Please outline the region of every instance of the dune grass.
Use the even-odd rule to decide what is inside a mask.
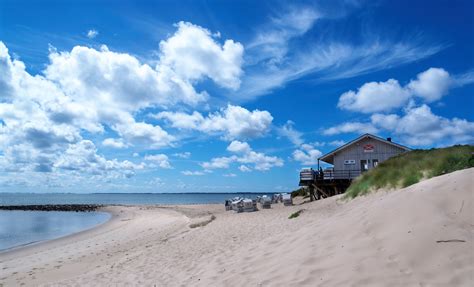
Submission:
[[[299,217],[299,216],[304,210],[305,209],[300,209],[302,210],[299,210],[291,214],[288,218],[291,219]]]
[[[452,147],[426,150],[415,150],[399,155],[379,164],[378,167],[367,172],[353,182],[346,192],[345,198],[353,198],[359,195],[362,195],[381,188],[395,188],[406,187],[417,183],[421,180],[445,174],[459,170],[474,167],[474,146],[462,145],[457,145]]]

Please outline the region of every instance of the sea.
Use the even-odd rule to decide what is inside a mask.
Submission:
[[[103,212],[70,212],[48,211],[0,211],[0,253],[45,241],[62,237],[71,234],[86,230],[103,223],[110,219],[110,214]],[[0,205],[31,205],[54,204],[93,204],[116,205],[148,205],[161,204],[165,205],[184,204],[198,204],[223,203],[227,199],[238,197],[254,198],[259,195],[272,195],[273,193],[159,193],[100,193],[84,194],[62,193],[0,193]]]

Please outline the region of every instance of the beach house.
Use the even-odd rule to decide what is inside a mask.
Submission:
[[[300,186],[307,186],[311,189],[316,190],[316,199],[344,192],[349,186],[352,180],[360,175],[364,172],[374,168],[380,163],[392,157],[411,150],[410,148],[397,143],[393,142],[391,138],[383,138],[370,134],[365,134],[325,154],[318,159],[318,166],[316,170],[310,169],[305,169],[300,172]],[[321,162],[331,165],[322,171]]]

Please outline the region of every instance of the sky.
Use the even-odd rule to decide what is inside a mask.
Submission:
[[[474,143],[474,4],[470,1],[196,1],[47,1],[0,0],[0,192],[138,192],[286,192],[297,188],[299,168],[316,165],[318,157],[365,133],[371,133],[413,148],[428,148]]]

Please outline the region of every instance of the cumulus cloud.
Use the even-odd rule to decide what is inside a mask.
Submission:
[[[413,92],[413,94],[423,98],[427,102],[432,102],[438,100],[443,96],[447,94],[448,90],[452,83],[452,80],[448,72],[443,69],[439,68],[429,68],[429,69],[417,75],[417,79],[412,81],[408,84],[408,88]]]
[[[193,81],[200,80],[204,77],[208,77],[221,86],[235,90],[239,88],[240,84],[240,77],[242,73],[241,67],[244,48],[241,44],[232,40],[226,40],[222,46],[214,40],[210,31],[199,26],[186,22],[177,23],[178,31],[170,38],[160,43],[160,52],[161,50],[160,64],[170,68],[175,71],[178,76]]]
[[[330,135],[344,133],[358,133],[369,132],[373,133],[381,131],[386,132],[392,135],[399,137],[401,142],[413,146],[422,146],[460,144],[471,144],[474,140],[474,123],[464,119],[454,118],[450,119],[436,115],[431,110],[429,106],[425,104],[419,106],[411,106],[405,109],[403,115],[393,114],[383,114],[379,113],[373,114],[370,118],[370,122],[358,122],[344,123],[326,130],[325,134]],[[364,127],[365,131],[359,128]]]
[[[227,149],[232,152],[238,154],[227,157],[220,157],[211,159],[211,161],[202,163],[201,166],[205,169],[218,169],[229,168],[232,163],[237,163],[246,164],[239,167],[240,171],[251,171],[246,165],[251,164],[253,165],[253,169],[261,171],[266,171],[274,167],[278,167],[283,166],[283,160],[277,157],[273,156],[268,156],[263,153],[254,152],[247,143],[238,141],[234,141],[230,143]]]
[[[212,113],[205,117],[197,111],[189,114],[178,112],[161,112],[153,116],[154,118],[167,120],[173,128],[191,130],[195,130],[206,133],[213,134],[222,134],[224,138],[228,140],[239,139],[248,139],[260,137],[266,134],[270,129],[273,118],[268,111],[262,111],[258,110],[250,111],[242,107],[229,104],[227,107],[223,108],[218,112]]]
[[[360,112],[364,113],[385,112],[404,106],[411,99],[418,98],[425,102],[429,103],[439,100],[448,93],[449,89],[470,83],[474,80],[470,80],[469,74],[451,76],[448,72],[441,68],[430,68],[427,70],[418,74],[416,79],[410,81],[407,85],[402,87],[396,79],[390,79],[385,82],[372,82],[366,83],[359,88],[356,92],[351,90],[342,94],[339,99],[338,106],[341,109]]]
[[[102,145],[106,147],[117,148],[117,149],[126,148],[127,146],[123,141],[122,139],[108,138],[107,138],[102,141]]]
[[[114,52],[103,46],[99,49],[77,46],[68,51],[58,51],[54,48],[50,49],[49,62],[38,75],[32,75],[27,71],[23,62],[11,58],[6,46],[0,41],[0,170],[12,172],[74,172],[85,171],[103,176],[120,174],[130,176],[146,165],[107,159],[97,153],[94,143],[84,138],[97,133],[106,133],[102,145],[107,148],[123,148],[133,146],[143,149],[154,149],[174,145],[177,139],[159,126],[136,118],[143,109],[151,108],[168,109],[180,105],[194,106],[206,101],[209,97],[205,90],[197,91],[195,85],[207,79],[226,89],[238,89],[240,82],[243,48],[240,43],[227,39],[222,45],[218,38],[202,27],[183,22],[178,24],[176,33],[160,43],[159,59],[154,67],[142,62],[131,54]],[[163,159],[157,164],[162,167],[169,167],[169,162]],[[91,38],[97,36],[98,32],[92,29],[87,35]],[[109,137],[109,131],[117,134],[118,138]],[[245,128],[240,131],[243,136],[247,132]],[[229,135],[236,133],[229,127]]]
[[[358,111],[366,113],[370,113],[380,111],[386,111],[404,105],[411,96],[410,92],[400,86],[397,80],[391,79],[385,82],[373,82],[367,83],[360,87],[357,92],[349,91],[342,94],[339,99],[338,106],[339,108],[347,110]]]
[[[248,143],[244,142],[236,141],[232,141],[227,148],[227,150],[234,153],[243,154],[248,154],[251,150],[251,149]]]
[[[147,161],[150,161],[155,163],[161,168],[167,169],[171,169],[172,167],[169,161],[169,159],[167,155],[163,154],[156,154],[152,155],[146,155],[144,159]]]
[[[146,64],[142,64],[139,60],[129,54],[113,52],[103,45],[100,51],[88,47],[76,46],[69,52],[59,52],[53,51],[50,55],[50,63],[45,70],[45,74],[48,79],[58,84],[65,93],[75,100],[88,105],[106,104],[103,117],[113,116],[114,109],[132,112],[148,106],[168,106],[181,102],[194,105],[207,99],[207,94],[203,92],[196,92],[189,80],[179,77],[168,67],[164,67],[157,70]]]
[[[204,162],[200,165],[205,169],[207,170],[218,169],[225,169],[229,168],[230,164],[235,161],[236,157],[216,157],[218,158],[214,158],[209,162]]]
[[[450,144],[471,143],[474,141],[474,123],[466,120],[457,118],[449,119],[434,114],[427,105],[421,105],[423,106],[410,108],[401,116],[394,114],[376,114],[372,115],[371,120],[372,124],[402,137],[403,141],[409,145],[418,146],[426,146],[438,143]]]
[[[127,160],[123,161],[113,160],[108,160],[97,154],[97,150],[94,144],[89,140],[82,140],[74,144],[70,144],[63,154],[62,153],[56,161],[54,165],[55,168],[72,171],[78,171],[82,173],[89,173],[99,175],[104,175],[109,173],[116,174],[121,174],[127,177],[130,177],[134,175],[136,170],[144,169],[145,165],[143,164],[136,164]]]
[[[299,162],[304,165],[312,165],[317,164],[318,159],[322,154],[319,150],[315,149],[313,145],[307,144],[302,144],[299,149],[295,150],[292,155],[292,156],[294,160]]]
[[[99,35],[99,32],[97,31],[98,30],[92,29],[87,32],[87,36],[89,39],[93,39]]]
[[[208,80],[223,88],[233,90],[239,88],[242,69],[243,45],[231,40],[223,41],[206,29],[189,23],[180,22],[176,26],[176,32],[160,43],[159,58],[155,66],[142,62],[130,54],[111,51],[105,45],[98,49],[76,45],[69,51],[57,51],[54,47],[49,50],[49,62],[39,74],[33,76],[27,71],[23,62],[11,58],[6,46],[0,41],[0,168],[4,170],[28,172],[33,171],[52,172],[57,171],[78,170],[71,165],[74,161],[71,155],[72,151],[87,151],[92,154],[88,158],[114,170],[122,168],[130,175],[138,168],[127,162],[106,159],[96,153],[95,146],[91,146],[84,137],[99,133],[106,133],[102,145],[107,148],[123,148],[131,146],[143,149],[155,149],[175,145],[177,138],[159,126],[136,118],[144,109],[155,108],[164,110],[183,105],[193,107],[206,101],[209,97],[206,91],[194,88],[200,81]],[[89,30],[88,37],[92,38],[98,35],[98,31]],[[162,161],[160,166],[167,167],[166,161]],[[109,137],[113,132],[118,138]],[[229,135],[233,135],[233,130],[229,128]],[[69,151],[68,158],[63,157]],[[242,135],[247,132],[242,128]]]
[[[175,141],[175,137],[171,135],[159,126],[143,122],[136,122],[134,118],[128,117],[124,117],[111,126],[117,133],[129,142],[132,143],[150,148],[159,148],[167,146],[172,146],[174,141]]]

